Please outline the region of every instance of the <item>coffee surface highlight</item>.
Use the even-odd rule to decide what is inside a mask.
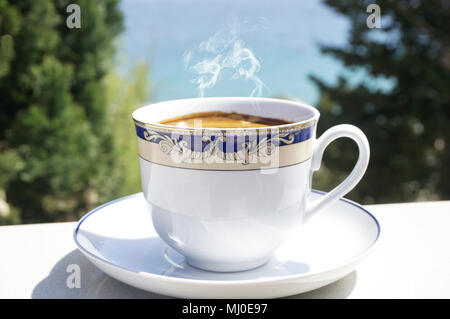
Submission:
[[[230,113],[222,112],[216,111],[218,112],[211,112],[193,113],[160,121],[159,124],[162,124],[176,126],[182,128],[217,128],[221,129],[226,128],[255,128],[275,126],[292,123],[284,120],[268,118],[256,116],[242,114],[234,112]]]

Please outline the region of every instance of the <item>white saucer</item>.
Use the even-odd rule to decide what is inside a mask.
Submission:
[[[183,257],[166,246],[159,238],[153,228],[151,219],[144,196],[140,193],[112,201],[97,208],[85,215],[79,222],[74,232],[74,240],[81,252],[99,268],[114,278],[136,287],[159,294],[185,298],[272,298],[292,295],[312,290],[324,286],[341,278],[353,271],[361,260],[372,250],[380,234],[379,222],[362,206],[346,199],[342,199],[332,204],[317,214],[304,226],[280,247],[269,262],[258,268],[247,271],[231,273],[221,273],[209,272],[194,268],[186,264]],[[323,196],[321,192],[314,191],[313,197]]]

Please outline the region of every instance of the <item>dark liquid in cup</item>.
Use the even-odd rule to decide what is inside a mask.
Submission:
[[[274,126],[293,123],[284,120],[241,114],[233,112],[229,113],[222,112],[216,111],[218,112],[212,112],[192,113],[158,122],[161,124],[176,126],[185,128],[188,127],[213,128],[254,128]]]

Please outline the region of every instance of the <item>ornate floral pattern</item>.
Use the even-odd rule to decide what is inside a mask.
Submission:
[[[294,143],[295,137],[292,132],[288,132],[272,135],[267,135],[260,138],[249,139],[240,143],[238,149],[228,152],[224,149],[223,145],[226,141],[227,137],[223,135],[213,136],[205,135],[201,136],[202,146],[202,150],[196,150],[186,139],[163,134],[156,131],[145,129],[142,134],[146,141],[158,143],[161,151],[171,156],[177,157],[182,162],[204,161],[205,162],[220,159],[224,161],[231,161],[240,163],[244,165],[257,162],[259,157],[268,157],[273,155],[281,143],[287,145]],[[229,137],[234,139],[234,136]]]

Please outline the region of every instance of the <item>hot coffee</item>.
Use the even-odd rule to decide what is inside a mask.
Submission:
[[[158,122],[161,124],[176,126],[185,128],[188,127],[211,128],[253,128],[275,126],[286,124],[290,124],[291,122],[279,119],[275,119],[236,113],[235,112],[229,113],[217,111],[218,112],[212,112],[192,113]]]

